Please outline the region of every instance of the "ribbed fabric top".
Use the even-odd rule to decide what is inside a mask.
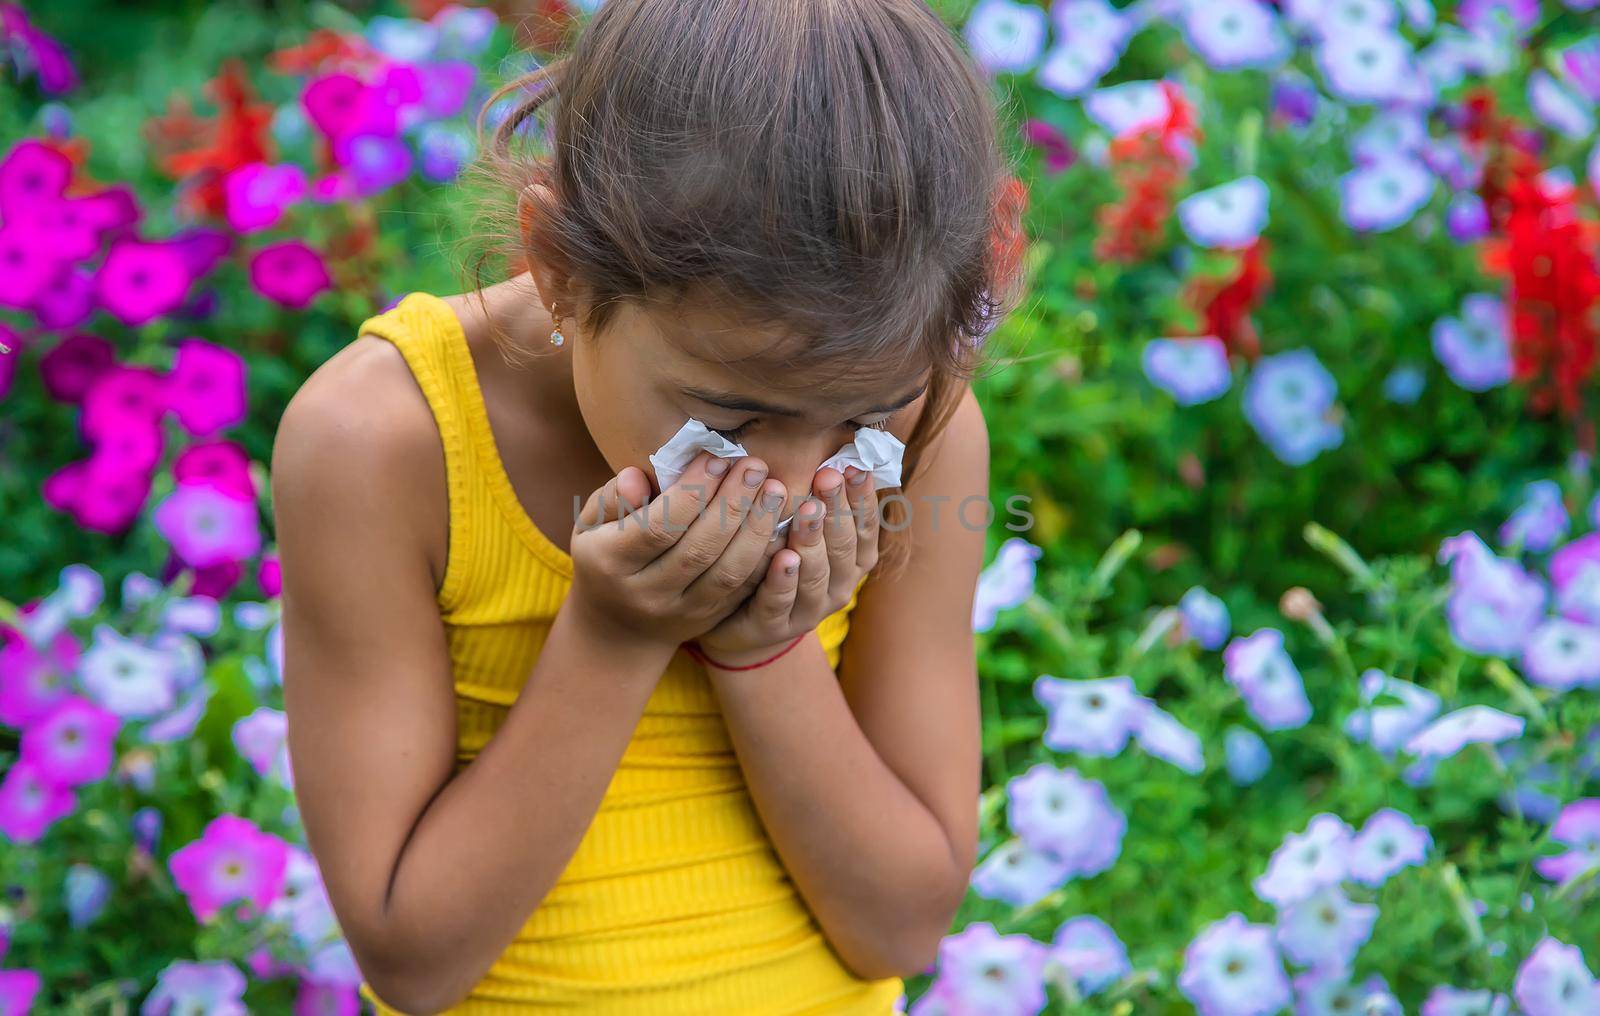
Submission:
[[[862,980],[841,964],[787,872],[760,822],[706,671],[680,649],[658,682],[587,832],[558,881],[465,1001],[448,1012],[476,1016],[547,1012],[652,1014],[889,1014],[905,986],[900,978]],[[415,292],[359,329],[397,345],[434,413],[445,454],[449,509],[447,565],[437,601],[445,627],[453,671],[457,728],[457,772],[493,737],[531,670],[571,581],[572,559],[538,530],[519,501],[498,453],[466,338],[450,305],[435,296]],[[836,666],[855,598],[816,629],[831,663]],[[362,983],[360,990],[382,1016],[403,1016]]]

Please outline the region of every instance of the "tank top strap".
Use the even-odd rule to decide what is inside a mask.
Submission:
[[[446,467],[449,539],[445,577],[438,594],[438,603],[447,610],[459,601],[467,564],[473,556],[471,544],[478,502],[485,501],[480,472],[475,467],[475,428],[480,425],[473,413],[478,390],[476,372],[459,320],[447,302],[431,294],[414,291],[389,309],[362,321],[357,333],[384,338],[398,348],[429,405],[440,435]]]

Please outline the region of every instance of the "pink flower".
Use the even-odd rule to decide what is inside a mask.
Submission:
[[[0,304],[17,309],[26,309],[50,283],[61,266],[61,261],[44,249],[39,232],[27,224],[11,224],[8,219],[8,224],[0,228]]]
[[[20,760],[11,766],[0,786],[0,833],[15,842],[28,843],[36,841],[47,828],[76,808],[76,794],[72,789],[50,782],[33,762]]]
[[[131,193],[124,188],[112,188],[85,197],[53,199],[21,215],[36,232],[46,250],[59,260],[76,262],[89,257],[98,251],[104,237],[111,232],[137,222],[140,213]]]
[[[256,496],[255,484],[250,475],[248,455],[242,446],[232,441],[218,440],[191,445],[177,456],[172,467],[174,478],[179,486],[208,485],[240,500],[253,501]]]
[[[102,779],[110,770],[114,754],[114,743],[122,722],[117,715],[82,697],[70,695],[61,700],[46,714],[25,730],[21,739],[20,758],[36,766],[42,777],[63,787],[72,787]]]
[[[51,282],[37,292],[30,306],[40,325],[48,329],[60,331],[78,326],[88,319],[94,308],[94,277],[90,272],[71,266],[61,266]]]
[[[47,651],[43,652],[18,636],[10,637],[0,649],[0,721],[13,727],[27,727],[70,694],[69,677],[75,670],[80,651],[76,639],[64,628],[52,640]]]
[[[85,528],[110,534],[120,533],[133,523],[149,494],[151,477],[147,471],[127,469],[115,459],[96,454],[85,460],[69,463],[45,479],[42,492],[45,501],[58,510],[70,513]]]
[[[96,277],[96,291],[101,304],[110,312],[128,325],[141,325],[180,307],[193,279],[183,253],[173,244],[126,239],[114,243]]]
[[[281,592],[281,575],[279,559],[274,553],[262,557],[258,567],[257,580],[265,596],[270,599],[278,597]]]
[[[132,424],[156,425],[167,407],[167,377],[152,368],[126,365],[115,365],[99,375],[84,396],[80,427],[85,437],[97,442]]]
[[[348,985],[333,983],[321,983],[308,980],[301,980],[294,1005],[293,1016],[356,1016],[360,1011],[359,997],[356,989]]]
[[[251,917],[267,908],[277,897],[283,884],[289,854],[287,842],[263,831],[251,821],[235,815],[224,814],[210,822],[199,839],[191,842],[173,853],[169,866],[176,885],[186,896],[197,919],[207,921],[224,906],[238,900],[247,901],[242,916]]]
[[[113,472],[151,472],[161,461],[165,441],[163,431],[156,423],[128,417],[123,425],[94,441],[93,456],[103,462],[105,468]]]
[[[39,367],[46,391],[56,400],[69,403],[81,402],[96,380],[115,364],[115,355],[112,343],[104,339],[85,334],[77,334],[62,340],[41,358]]]
[[[329,141],[336,141],[351,134],[383,126],[385,112],[365,84],[351,74],[335,73],[311,80],[302,93],[301,101],[308,118]],[[388,133],[394,133],[393,112],[388,114]]]
[[[0,216],[9,222],[27,216],[30,211],[61,199],[72,177],[72,164],[65,154],[41,142],[29,139],[18,143],[0,163]]]
[[[192,435],[203,436],[241,422],[246,414],[245,364],[239,355],[225,348],[192,338],[180,342],[173,368],[167,380],[167,403],[181,423]]]
[[[231,172],[224,181],[228,224],[238,233],[245,234],[269,228],[278,223],[289,207],[305,198],[309,186],[304,172],[298,165],[288,164],[274,166],[258,163],[245,166]]]
[[[255,254],[250,263],[251,284],[264,296],[282,305],[297,309],[306,307],[317,294],[330,287],[332,281],[319,255],[310,247],[300,241],[287,241],[265,247]]]
[[[30,1012],[35,998],[42,984],[41,975],[36,971],[29,969],[9,969],[0,971],[0,1013],[13,1014],[25,1014]]]
[[[257,510],[253,502],[239,500],[208,485],[185,485],[179,487],[159,503],[153,513],[153,523],[184,563],[197,568],[202,568],[228,561],[248,560],[260,552],[262,541]]]

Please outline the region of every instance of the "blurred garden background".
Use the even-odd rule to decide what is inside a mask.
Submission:
[[[1600,288],[1600,3],[1595,0],[980,0],[933,4],[992,77],[1019,185],[1002,196],[1026,226],[1014,242],[1030,295],[990,336],[997,364],[978,386],[990,428],[994,501],[1027,495],[1031,529],[993,528],[975,616],[984,707],[982,846],[970,893],[934,967],[906,983],[910,1013],[1595,1015],[1600,1007],[1600,512],[1595,421]],[[268,460],[286,399],[367,317],[409,291],[459,292],[465,204],[452,184],[475,152],[472,118],[493,87],[555,54],[596,4],[557,0],[316,2],[0,2],[0,945],[0,1013],[356,1013],[358,976],[303,842],[285,747]]]

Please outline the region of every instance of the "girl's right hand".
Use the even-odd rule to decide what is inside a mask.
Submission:
[[[579,515],[570,541],[574,572],[569,603],[606,638],[652,641],[674,646],[702,634],[733,612],[760,584],[772,555],[785,544],[771,538],[786,497],[782,482],[768,477],[765,464],[758,458],[725,459],[703,452],[671,487],[646,504],[650,485],[643,471],[631,465],[590,496]]]

